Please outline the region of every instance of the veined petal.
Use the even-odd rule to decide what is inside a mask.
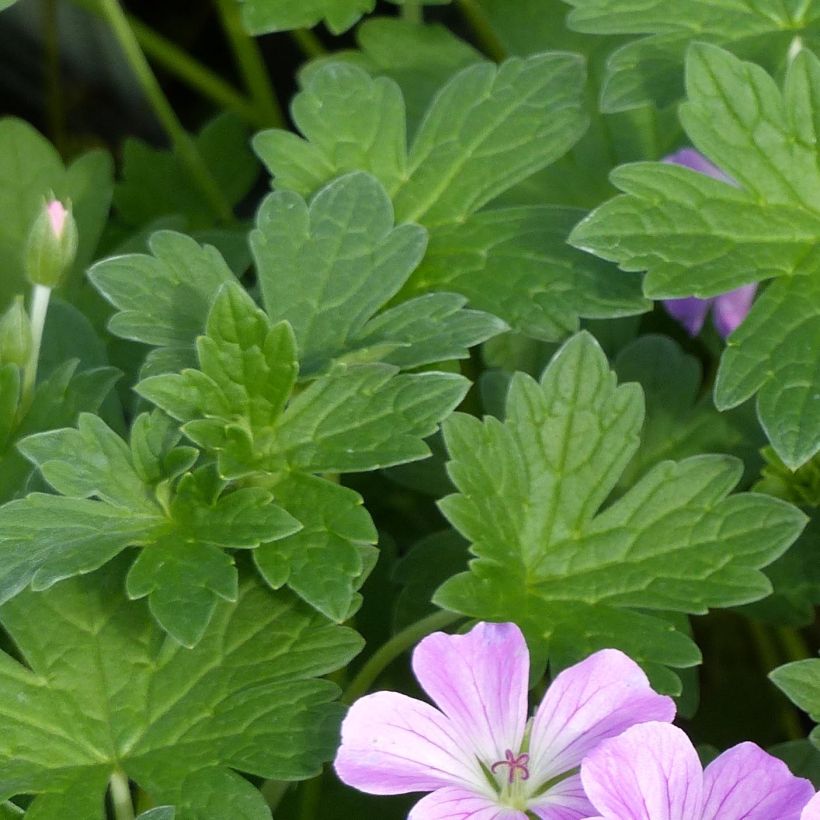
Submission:
[[[357,700],[347,713],[341,728],[342,740],[333,765],[339,777],[347,785],[372,794],[395,794],[418,791],[431,791],[445,786],[458,785],[492,796],[492,791],[467,741],[444,715],[426,703],[395,692],[377,692]]]
[[[413,653],[413,670],[420,684],[487,766],[504,759],[506,750],[519,751],[526,727],[529,656],[525,640],[519,628],[513,623],[480,623],[465,635],[432,634],[421,641]]]
[[[712,300],[693,297],[662,300],[663,308],[684,327],[691,337],[697,336],[702,328]]]
[[[820,791],[808,803],[803,810],[800,816],[800,820],[820,820]]]
[[[543,820],[578,820],[589,817],[595,810],[587,798],[579,775],[572,775],[554,786],[538,798],[531,801],[527,809]]]
[[[581,779],[587,795],[597,811],[608,820],[700,820],[702,800],[702,769],[695,750],[684,732],[670,724],[653,722],[632,727],[618,737],[605,741],[584,759],[581,768]]]
[[[535,715],[529,742],[531,780],[534,786],[573,769],[601,740],[618,735],[630,726],[647,721],[672,721],[676,706],[671,698],[659,695],[652,690],[645,674],[637,664],[619,650],[607,649],[595,653],[585,660],[561,672],[552,683]]]
[[[815,793],[810,781],[793,776],[784,762],[768,754],[754,743],[746,742],[735,746],[723,753],[708,766],[703,774],[704,790],[703,820],[770,820],[775,817],[779,820],[799,820],[802,810]]]
[[[451,787],[440,789],[427,796],[414,806],[408,816],[408,820],[526,820],[526,813],[501,806],[495,800],[461,788]]]
[[[735,289],[713,298],[713,321],[720,335],[725,338],[731,334],[743,321],[749,313],[757,288],[757,284],[750,284]]]

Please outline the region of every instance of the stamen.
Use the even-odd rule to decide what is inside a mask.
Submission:
[[[520,779],[525,781],[529,779],[529,772],[527,764],[530,757],[526,752],[516,756],[512,750],[508,749],[505,752],[505,759],[494,763],[491,767],[491,771],[494,775],[498,767],[509,766],[508,779],[508,783],[513,784],[516,779],[516,773],[520,771]]]

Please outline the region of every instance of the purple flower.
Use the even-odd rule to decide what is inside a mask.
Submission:
[[[742,743],[724,752],[703,770],[694,748],[683,731],[666,723],[649,722],[630,728],[618,737],[604,741],[583,760],[581,778],[585,791],[598,813],[587,820],[776,820],[816,820],[820,815],[820,805],[816,799],[809,803],[815,793],[810,781],[792,775],[783,762],[769,755],[753,743]]]
[[[663,300],[664,307],[687,331],[692,336],[696,336],[702,328],[709,308],[713,307],[713,321],[720,335],[725,338],[737,328],[749,313],[757,288],[757,284],[749,284],[709,299],[702,299],[695,297]],[[734,185],[734,181],[694,149],[685,148],[664,158],[663,162],[680,165]]]
[[[637,722],[672,720],[675,709],[671,699],[653,692],[643,671],[623,653],[612,649],[602,650],[558,675],[529,723],[527,699],[529,656],[522,632],[513,624],[480,623],[465,635],[432,634],[420,642],[413,654],[413,669],[418,681],[439,708],[398,693],[380,692],[365,696],[354,703],[342,725],[342,742],[334,763],[341,781],[371,795],[431,791],[410,811],[409,820],[526,820],[528,811],[545,820],[578,820],[592,813],[577,772],[580,761],[604,739],[616,736]]]

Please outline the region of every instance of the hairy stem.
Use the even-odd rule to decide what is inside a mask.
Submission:
[[[176,153],[189,170],[215,214],[224,222],[233,222],[233,214],[219,187],[198,151],[192,138],[183,128],[165,95],[142,50],[118,0],[99,0],[101,12],[108,23],[154,112],[167,134]]]
[[[365,663],[348,686],[342,697],[342,703],[349,704],[365,694],[384,669],[397,658],[426,635],[450,625],[462,619],[463,615],[447,611],[439,611],[414,623],[399,632],[378,649]]]
[[[112,774],[109,782],[111,799],[114,813],[116,820],[134,820],[134,811],[130,791],[128,778],[122,771],[117,771]]]
[[[284,127],[285,121],[270,80],[269,74],[256,40],[247,33],[242,24],[240,8],[236,0],[216,0],[224,32],[229,43],[244,84],[251,96],[255,107],[259,112],[265,126]]]
[[[458,0],[458,4],[463,15],[471,27],[477,44],[490,58],[497,62],[503,61],[507,56],[505,47],[492,27],[485,13],[476,0]]]

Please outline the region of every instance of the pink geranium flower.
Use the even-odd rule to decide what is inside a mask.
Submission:
[[[653,692],[643,671],[623,653],[610,649],[600,651],[558,675],[529,723],[527,698],[529,658],[523,635],[516,625],[480,623],[465,635],[432,634],[420,642],[413,654],[414,675],[438,707],[395,692],[379,692],[363,697],[352,706],[342,725],[342,742],[335,761],[336,772],[344,783],[374,795],[432,791],[413,807],[409,820],[526,820],[528,811],[545,820],[575,820],[589,815],[593,809],[584,794],[577,768],[583,758],[605,739],[616,736],[629,727],[647,720],[671,721],[675,710],[671,699]]]
[[[662,304],[668,313],[682,325],[691,336],[696,336],[701,330],[710,307],[713,312],[713,323],[720,334],[724,339],[737,328],[749,313],[757,288],[757,284],[749,284],[708,299],[693,297],[663,300]],[[695,171],[732,184],[736,183],[693,148],[685,148],[663,158],[663,162],[680,165]]]
[[[811,783],[791,774],[785,763],[769,755],[753,743],[742,743],[724,752],[703,770],[694,747],[681,730],[666,723],[649,722],[630,728],[618,737],[603,742],[584,759],[581,769],[581,779],[587,795],[598,813],[587,820],[819,820],[820,806]]]

